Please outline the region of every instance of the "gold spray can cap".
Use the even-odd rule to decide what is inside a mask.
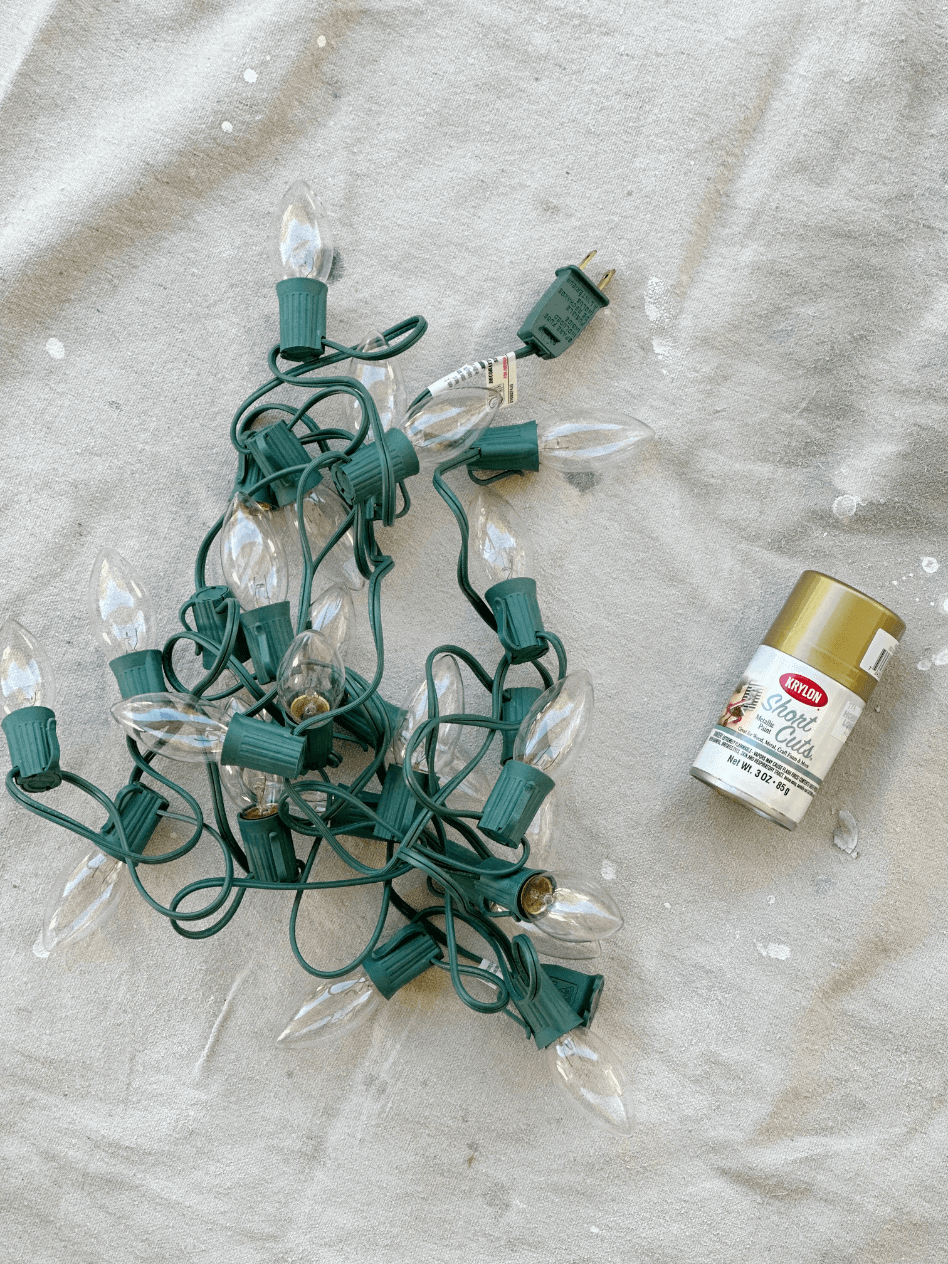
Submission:
[[[869,698],[878,678],[865,669],[869,649],[880,630],[898,642],[905,630],[905,623],[893,612],[876,600],[840,581],[816,571],[804,571],[764,638],[764,644],[796,658],[831,677],[865,700]]]

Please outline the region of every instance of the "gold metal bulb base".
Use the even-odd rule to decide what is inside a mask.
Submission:
[[[519,891],[518,900],[522,912],[527,916],[537,916],[543,913],[550,905],[556,888],[552,879],[547,874],[533,874],[524,884]]]
[[[261,819],[278,814],[279,809],[278,805],[274,804],[252,807],[241,813],[245,819],[252,820]]]
[[[300,694],[292,702],[290,706],[290,713],[298,723],[321,714],[327,713],[331,709],[328,700],[320,694]]]

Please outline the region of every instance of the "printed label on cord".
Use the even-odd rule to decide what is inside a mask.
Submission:
[[[517,381],[516,358],[514,353],[509,353],[465,365],[427,387],[429,394],[433,397],[444,392],[467,385],[483,386],[500,390],[502,395],[501,407],[515,403],[517,399]]]

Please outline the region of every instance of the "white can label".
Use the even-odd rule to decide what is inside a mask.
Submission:
[[[694,769],[711,774],[720,782],[754,799],[755,805],[799,823],[864,707],[863,700],[832,678],[790,656],[768,646],[760,646],[694,764]]]

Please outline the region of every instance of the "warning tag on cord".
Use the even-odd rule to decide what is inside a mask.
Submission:
[[[503,355],[465,365],[427,387],[428,393],[433,397],[444,392],[467,385],[483,386],[500,390],[502,396],[501,407],[517,402],[517,364],[514,352]]]

